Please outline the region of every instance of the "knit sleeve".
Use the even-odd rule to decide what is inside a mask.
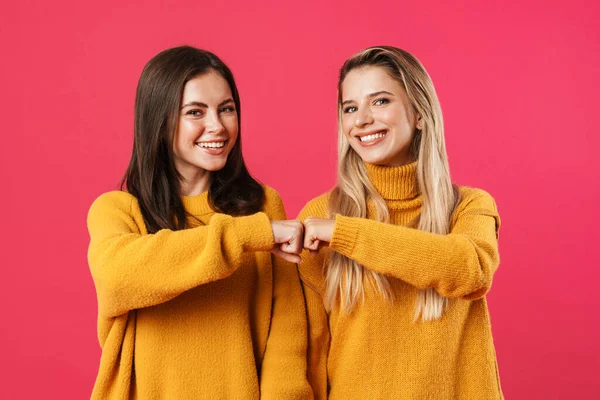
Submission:
[[[327,364],[330,342],[329,316],[325,308],[322,295],[304,282],[303,283],[303,288],[306,304],[308,320],[308,352],[307,354],[308,366],[307,376],[313,391],[315,400],[326,400],[328,395],[328,387]]]
[[[328,392],[327,363],[330,341],[329,316],[324,305],[323,292],[324,284],[323,267],[325,260],[324,255],[328,249],[322,248],[317,255],[312,255],[307,251],[301,252],[302,262],[299,266],[300,273],[306,305],[308,321],[308,369],[307,376],[313,391],[315,400],[327,400]],[[327,194],[313,200],[306,205],[296,219],[303,221],[308,217],[327,218]]]
[[[296,265],[273,256],[273,295],[272,316],[267,345],[262,363],[260,386],[261,390],[261,399],[280,399],[301,400],[312,399],[312,391],[306,376],[307,372],[307,332],[306,309]],[[280,197],[273,189],[266,187],[267,200],[264,209],[273,220],[286,220],[286,214]]]
[[[495,202],[489,194],[480,190],[475,190],[461,202],[455,216],[451,231],[447,236],[365,219],[336,215],[333,237],[330,245],[331,249],[357,261],[368,269],[400,279],[420,289],[435,288],[443,297],[474,299],[484,296],[491,287],[493,276],[499,264],[498,244],[497,240],[500,221]]]
[[[324,260],[324,250],[313,256],[307,251],[303,251],[301,255],[303,261],[299,266],[300,275],[303,283],[309,286],[318,293],[322,295],[322,290],[324,286],[323,264]],[[329,193],[311,200],[300,212],[297,219],[303,222],[309,217],[323,218],[327,218],[327,205]]]
[[[102,195],[91,205],[87,221],[90,238],[88,261],[96,288],[99,306],[99,314],[105,317],[112,317],[124,314],[130,310],[147,307],[165,302],[194,287],[228,277],[240,266],[243,253],[254,251],[269,251],[274,244],[269,218],[263,213],[236,218],[222,214],[215,214],[208,225],[177,231],[163,229],[154,234],[141,234],[133,207],[134,197],[124,192],[115,191]]]

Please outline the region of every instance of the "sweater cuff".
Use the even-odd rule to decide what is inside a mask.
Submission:
[[[344,216],[337,214],[335,217],[335,222],[332,237],[330,244],[330,248],[339,253],[347,257],[351,258],[355,247],[360,225],[359,219],[351,217]]]
[[[261,212],[252,215],[234,218],[234,225],[236,233],[244,251],[248,252],[263,251],[268,251],[272,249],[274,245],[274,239],[270,220],[266,214]]]

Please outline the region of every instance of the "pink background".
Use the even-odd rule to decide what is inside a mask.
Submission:
[[[503,221],[501,233],[501,264],[489,300],[503,390],[508,399],[600,399],[599,295],[600,264],[597,257],[600,187],[597,91],[600,87],[599,7],[597,1],[511,1],[495,5],[471,0],[450,6],[444,1],[341,1],[287,2],[213,1],[209,2],[111,1],[102,6],[75,0],[57,2],[23,1],[4,2],[0,10],[2,132],[0,163],[2,225],[0,295],[0,399],[80,399],[89,397],[101,353],[96,338],[96,298],[86,259],[88,239],[85,221],[88,208],[95,197],[116,187],[131,154],[134,89],[144,63],[162,49],[186,43],[217,52],[233,69],[241,91],[245,157],[254,175],[280,192],[292,218],[307,201],[334,185],[336,150],[336,74],[344,60],[359,49],[376,44],[396,45],[412,52],[425,64],[434,80],[445,114],[447,143],[454,180],[460,184],[484,188],[496,198]]]

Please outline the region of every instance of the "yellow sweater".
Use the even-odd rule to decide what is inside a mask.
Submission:
[[[497,236],[500,223],[494,200],[483,190],[461,188],[462,199],[452,220],[451,234],[445,235],[434,234],[405,227],[420,213],[421,199],[416,190],[415,163],[399,167],[367,166],[370,179],[386,201],[391,215],[391,224],[386,224],[370,219],[355,218],[337,215],[330,250],[323,248],[315,258],[305,251],[300,269],[309,314],[309,378],[317,399],[336,399],[457,399],[490,400],[503,398],[500,385],[488,311],[485,297],[499,263]],[[388,276],[395,296],[394,303],[387,302],[365,284],[365,302],[358,305],[350,315],[341,315],[337,308],[328,315],[323,306],[323,269],[327,252],[333,250],[353,259],[367,268]],[[451,300],[441,319],[433,322],[413,322],[417,290],[432,287]],[[302,220],[309,216],[327,218],[328,193],[309,202],[298,216]],[[375,218],[375,207],[369,203],[369,218]]]
[[[103,194],[92,204],[88,217],[88,227],[91,239],[88,258],[97,293],[99,310],[98,331],[102,354],[97,378],[92,395],[92,399],[259,399],[305,399],[313,396],[306,377],[307,328],[304,302],[297,270],[294,265],[274,258],[269,252],[274,243],[269,219],[286,219],[283,204],[275,191],[266,187],[265,211],[251,216],[235,217],[216,213],[209,208],[206,193],[193,197],[183,197],[184,207],[204,224],[180,231],[161,230],[155,234],[148,234],[136,198],[125,192],[117,191]]]

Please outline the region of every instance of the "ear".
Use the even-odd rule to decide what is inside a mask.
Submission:
[[[420,114],[416,114],[416,129],[422,130],[423,128],[423,119]]]

